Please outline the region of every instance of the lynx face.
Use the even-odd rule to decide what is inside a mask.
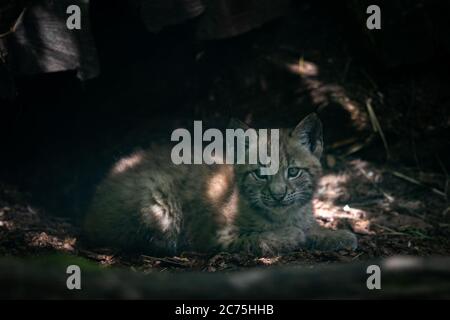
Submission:
[[[284,129],[280,131],[280,162],[279,171],[274,175],[265,176],[260,174],[258,165],[236,166],[236,172],[241,196],[247,199],[252,207],[275,213],[283,212],[292,207],[301,207],[311,201],[316,187],[316,182],[320,175],[321,170],[320,159],[322,148],[322,129],[321,124],[317,117],[311,116],[305,119],[295,128],[290,130]]]

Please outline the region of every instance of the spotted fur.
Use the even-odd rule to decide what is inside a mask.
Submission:
[[[280,129],[280,165],[277,174],[270,176],[259,176],[259,165],[175,165],[170,161],[170,146],[154,146],[145,151],[139,151],[119,161],[112,169],[108,177],[99,185],[86,219],[85,228],[88,239],[99,244],[114,246],[127,250],[137,250],[154,254],[174,254],[184,251],[212,252],[216,251],[247,252],[259,255],[273,255],[301,248],[309,248],[319,250],[337,250],[343,248],[356,249],[356,237],[347,231],[320,228],[314,218],[311,203],[321,171],[320,158],[322,151],[322,127],[319,119],[314,115],[309,115],[295,129]]]

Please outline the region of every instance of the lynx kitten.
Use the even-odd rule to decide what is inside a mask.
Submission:
[[[259,255],[273,255],[301,248],[330,251],[344,248],[355,249],[357,244],[356,236],[347,231],[326,229],[319,226],[313,216],[312,199],[321,170],[320,159],[323,146],[321,121],[313,114],[305,118],[293,129],[281,129],[279,137],[279,171],[273,176],[261,175],[257,164],[230,165],[174,165],[170,158],[171,146],[154,146],[146,151],[139,151],[115,164],[107,178],[99,185],[86,219],[85,227],[88,238],[98,244],[110,245],[129,250],[137,250],[154,254],[176,254],[183,251],[212,252],[216,251],[247,252]]]

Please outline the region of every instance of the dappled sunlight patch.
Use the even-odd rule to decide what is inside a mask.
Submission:
[[[36,210],[29,206],[17,206],[13,207],[5,206],[0,208],[0,228],[4,228],[8,230],[15,230],[25,226],[34,225],[42,222]]]
[[[358,235],[360,246],[369,257],[384,255],[389,255],[393,253],[424,254],[432,250],[437,250],[437,244],[431,250],[429,247],[435,237],[445,237],[447,230],[439,229],[439,223],[432,223],[441,221],[441,217],[434,215],[435,209],[445,207],[445,202],[430,190],[427,194],[421,187],[395,178],[385,167],[378,166],[373,163],[357,159],[349,161],[339,159],[332,169],[326,169],[325,174],[318,186],[318,192],[314,202],[315,215],[319,224],[327,228],[338,229],[348,228]],[[438,249],[441,253],[447,249]]]
[[[161,231],[166,232],[170,227],[172,223],[172,220],[169,215],[169,209],[163,204],[157,203],[159,204],[154,204],[148,207],[141,208],[142,217],[144,223],[149,225],[153,225],[153,221],[157,223]]]
[[[358,209],[351,208],[347,205],[343,206],[338,206],[331,203],[316,199],[313,201],[314,209],[314,213],[316,218],[321,225],[328,228],[336,229],[342,221],[346,221],[355,233],[368,235],[369,234],[375,234],[371,229],[371,222],[366,211]]]
[[[112,266],[116,264],[117,262],[114,255],[103,255],[103,256],[102,260],[99,261],[102,266]]]
[[[325,175],[320,179],[317,192],[318,198],[327,201],[333,201],[337,199],[343,195],[347,191],[342,187],[349,181],[349,176],[344,173],[340,174],[329,174]]]
[[[374,234],[371,228],[371,224],[368,213],[365,210],[351,207],[348,203],[341,205],[339,204],[346,200],[349,201],[351,199],[347,185],[352,182],[350,173],[344,171],[344,172],[331,173],[323,176],[319,182],[317,196],[313,201],[314,213],[316,218],[321,225],[325,227],[336,229],[341,222],[344,221],[348,224],[355,233],[369,235]]]
[[[119,174],[126,172],[126,171],[135,167],[141,163],[143,159],[144,154],[141,150],[129,156],[121,158],[114,166],[112,170],[112,174],[116,175]]]
[[[152,198],[153,203],[147,206],[142,207],[140,211],[141,213],[141,219],[142,223],[152,226],[156,223],[160,231],[165,232],[169,231],[174,225],[175,220],[171,213],[171,209],[168,203],[164,200],[160,194],[155,194],[153,200]]]
[[[318,66],[314,63],[309,61],[305,61],[302,57],[298,63],[286,63],[286,69],[291,73],[306,77],[317,76],[319,75],[319,70]]]
[[[235,189],[229,198],[225,203],[221,211],[223,216],[226,220],[228,224],[229,224],[233,223],[236,217],[238,209],[239,193],[237,188],[235,188]]]
[[[326,174],[319,181],[317,194],[313,202],[315,215],[319,223],[325,227],[336,229],[343,224],[352,229],[353,232],[364,235],[373,235],[374,233],[372,222],[373,213],[372,207],[376,205],[384,204],[384,200],[380,196],[378,191],[367,191],[374,189],[373,182],[367,179],[375,178],[375,173],[368,169],[368,164],[362,161],[357,161],[354,163],[347,163],[345,167],[339,171]],[[359,166],[365,169],[369,177],[362,176],[361,172],[354,167]]]
[[[366,219],[358,219],[360,220],[355,220],[352,225],[352,228],[354,232],[358,234],[369,235],[373,235],[376,233],[370,229],[371,225],[371,224],[370,220]]]
[[[302,57],[296,61],[293,59],[286,59],[282,62],[275,62],[278,64],[282,65],[283,69],[292,74],[297,75],[301,78],[303,87],[301,90],[302,92],[305,88],[308,93],[313,104],[318,107],[320,112],[330,104],[334,103],[339,106],[348,114],[351,121],[351,125],[358,130],[369,129],[369,122],[364,103],[361,100],[361,103],[356,100],[349,97],[345,88],[341,85],[335,82],[327,82],[319,78],[320,70],[320,66],[314,62],[306,60],[304,57]]]
[[[8,207],[4,207],[0,209],[0,229],[13,230],[14,228],[14,222],[10,220],[8,220],[7,213],[12,209]]]
[[[223,199],[227,192],[229,187],[228,174],[229,173],[224,170],[222,170],[212,176],[208,182],[207,191],[207,195],[210,200],[215,203],[219,202]]]
[[[353,122],[354,126],[359,129],[363,129],[367,128],[368,122],[367,115],[362,107],[357,102],[352,100],[345,95],[338,95],[337,97],[337,101],[343,108],[346,111],[350,114],[350,117]]]
[[[220,214],[218,218],[224,222],[225,226],[218,230],[217,234],[218,240],[216,240],[226,248],[231,242],[235,240],[236,236],[236,228],[234,223],[238,213],[239,193],[236,187],[233,192],[228,198],[221,206],[219,210]]]
[[[234,173],[231,166],[222,166],[208,179],[207,184],[206,195],[208,199],[213,205],[218,207],[221,217],[218,219],[224,219],[227,224],[231,224],[234,220],[237,214],[239,198],[239,191],[233,183]]]
[[[265,266],[268,266],[273,265],[279,262],[280,260],[280,256],[275,256],[277,257],[267,257],[259,258],[258,261],[261,264]]]
[[[29,235],[28,243],[31,247],[46,248],[50,248],[54,249],[58,251],[69,252],[73,252],[77,241],[77,239],[73,237],[67,237],[63,238],[52,235],[45,232],[38,233],[33,233]]]

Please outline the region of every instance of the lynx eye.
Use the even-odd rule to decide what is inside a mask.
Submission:
[[[267,180],[267,175],[261,175],[260,170],[261,169],[255,169],[257,170],[253,171],[253,175],[256,179],[261,180]]]
[[[289,179],[293,179],[299,177],[301,175],[302,171],[301,172],[300,168],[296,167],[290,167],[288,170],[288,177]]]

